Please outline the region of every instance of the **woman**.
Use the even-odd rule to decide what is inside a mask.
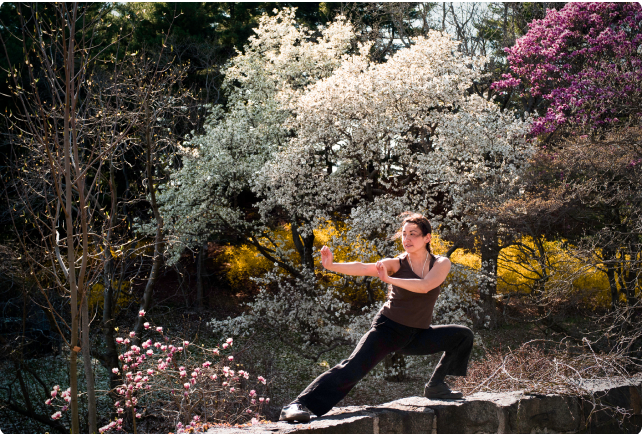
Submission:
[[[291,403],[281,410],[280,420],[308,422],[312,414],[320,416],[326,413],[350,392],[356,384],[387,355],[393,352],[409,355],[423,355],[444,352],[430,380],[425,386],[424,394],[427,398],[444,399],[459,399],[464,396],[459,392],[451,391],[444,381],[446,375],[465,376],[473,342],[473,332],[469,329],[458,325],[431,326],[433,308],[440,292],[440,287],[450,270],[451,264],[449,258],[432,255],[430,246],[431,236],[431,225],[423,215],[406,212],[401,229],[394,237],[401,237],[405,252],[394,259],[384,259],[374,263],[365,264],[360,262],[334,263],[332,252],[325,245],[321,250],[321,260],[325,269],[354,276],[375,276],[389,285],[391,290],[387,300],[372,322],[371,328],[361,339],[351,356],[318,377]]]

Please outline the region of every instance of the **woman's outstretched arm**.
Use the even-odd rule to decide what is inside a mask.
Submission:
[[[321,255],[321,261],[324,268],[328,270],[348,275],[359,276],[379,276],[375,263],[349,262],[345,263],[335,263],[333,260],[333,255],[331,251],[327,246],[323,246],[320,251]],[[392,273],[396,272],[395,265],[396,263],[398,268],[399,261],[394,259],[386,259],[379,261]]]
[[[438,257],[430,271],[426,273],[422,279],[410,279],[390,277],[388,274],[388,269],[383,263],[377,262],[375,266],[378,272],[378,276],[382,281],[407,290],[411,292],[420,293],[426,293],[436,288],[443,283],[449,272],[451,267],[451,263],[449,259],[445,257]]]

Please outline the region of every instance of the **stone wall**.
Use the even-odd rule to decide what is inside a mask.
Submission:
[[[306,424],[288,423],[282,422],[256,425],[242,428],[210,428],[209,433],[365,433],[372,434],[395,433],[417,434],[446,433],[639,433],[642,427],[642,374],[629,379],[588,381],[583,385],[593,396],[604,404],[628,410],[629,416],[624,419],[619,415],[593,410],[591,402],[576,397],[557,395],[530,395],[521,391],[504,393],[477,393],[460,400],[431,400],[421,397],[411,397],[375,406],[357,406],[332,409],[329,413]]]

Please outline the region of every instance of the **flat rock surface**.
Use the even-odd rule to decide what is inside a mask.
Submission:
[[[447,433],[558,433],[592,432],[639,432],[642,427],[642,373],[627,379],[609,379],[584,381],[583,386],[592,392],[607,399],[610,404],[631,410],[631,414],[624,426],[621,421],[606,414],[589,416],[590,408],[579,398],[560,395],[534,395],[518,391],[501,393],[479,392],[459,400],[434,400],[416,396],[405,398],[375,406],[353,406],[333,409],[326,415],[314,418],[308,423],[273,422],[241,427],[211,427],[207,433],[315,433],[342,434],[363,433],[374,434],[393,433],[416,434]]]

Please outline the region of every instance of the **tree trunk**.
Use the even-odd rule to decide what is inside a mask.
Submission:
[[[98,432],[97,423],[96,398],[95,391],[95,383],[91,357],[89,321],[88,301],[89,293],[84,296],[81,307],[82,333],[82,348],[84,367],[84,371],[87,389],[88,415],[88,425],[90,434],[95,434]]]
[[[314,247],[313,245],[315,237],[313,233],[304,237],[302,237],[298,231],[298,227],[296,223],[296,219],[292,219],[291,230],[294,245],[300,257],[302,266],[310,270],[314,271],[314,264],[313,253]]]
[[[108,371],[110,379],[110,388],[113,389],[120,383],[118,376],[112,372],[112,368],[119,368],[118,351],[114,336],[114,317],[113,312],[116,302],[114,301],[115,293],[113,284],[115,264],[111,252],[112,233],[114,228],[117,212],[117,195],[115,183],[115,168],[113,163],[110,159],[110,170],[109,187],[111,195],[111,209],[109,217],[109,223],[103,251],[103,284],[104,288],[103,295],[103,306],[102,327],[103,335],[106,346],[106,352],[102,358],[101,363],[105,366]]]
[[[147,311],[151,305],[153,290],[156,281],[162,264],[164,247],[163,221],[156,198],[156,194],[154,184],[154,152],[152,140],[151,123],[149,105],[148,100],[143,101],[145,116],[145,128],[146,156],[147,188],[149,195],[152,211],[156,220],[156,233],[154,241],[154,251],[152,268],[144,291],[142,303],[140,307],[142,310]],[[137,319],[134,330],[136,334],[135,342],[139,342],[141,332],[143,328],[144,318],[139,316]]]
[[[612,263],[613,259],[615,253],[607,248],[602,248],[603,257],[602,261],[605,263],[606,268],[606,272],[611,292],[611,309],[613,310],[617,307],[619,300],[619,292],[617,288],[617,284],[615,276],[615,268]]]
[[[310,235],[303,237],[304,255],[303,254],[304,263],[305,267],[314,272],[314,262],[313,253],[314,247],[313,245],[315,237],[312,232]]]
[[[74,42],[77,4],[73,4],[72,18],[67,20],[70,25],[68,42],[63,41],[63,58],[65,62],[64,72],[65,76],[65,95],[63,129],[64,151],[64,166],[66,205],[65,216],[67,237],[66,241],[68,268],[68,279],[70,295],[71,323],[70,356],[69,378],[70,382],[71,433],[76,434],[80,433],[79,422],[77,372],[78,334],[78,289],[76,279],[74,236],[74,226],[72,213],[73,194],[72,187],[74,183],[71,165],[71,147],[77,146],[74,128],[71,124],[71,117],[75,115],[72,106],[72,98],[75,91],[74,87],[75,65],[74,54],[76,49]],[[70,13],[65,8],[65,12]]]
[[[208,243],[204,242],[199,251],[197,261],[197,305],[198,311],[203,311],[203,278],[205,267],[205,262],[207,255]]]
[[[479,322],[486,327],[491,328],[497,324],[497,319],[495,303],[495,298],[497,287],[497,282],[496,278],[499,249],[498,236],[496,230],[481,236],[481,248],[482,276],[480,284],[480,300],[482,305],[484,318]]]

